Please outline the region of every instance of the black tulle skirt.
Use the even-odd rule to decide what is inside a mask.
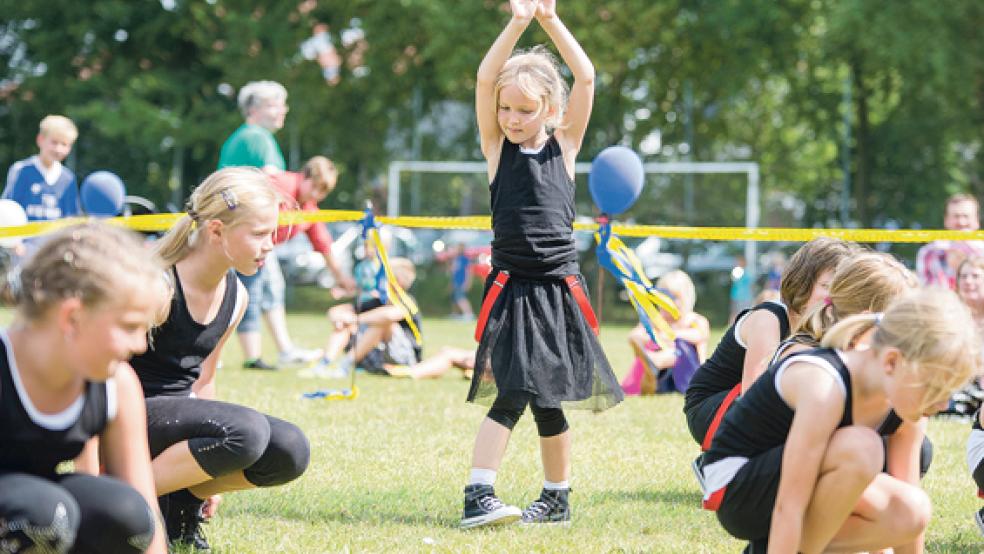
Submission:
[[[624,395],[598,340],[565,282],[561,279],[535,280],[511,277],[492,308],[476,354],[476,364],[467,400],[490,406],[497,397],[516,394],[533,397],[531,401],[540,407],[602,411],[620,403]],[[486,282],[485,293],[496,276],[494,271]],[[583,276],[578,275],[583,287]]]

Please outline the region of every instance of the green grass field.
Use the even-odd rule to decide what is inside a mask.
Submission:
[[[238,346],[227,347],[218,379],[220,397],[296,422],[307,433],[312,445],[312,462],[306,474],[288,486],[226,495],[218,516],[205,530],[217,553],[424,552],[740,552],[744,545],[726,535],[710,512],[700,510],[700,494],[688,467],[697,450],[685,428],[680,396],[632,398],[603,414],[568,413],[574,435],[572,498],[574,521],[567,528],[507,528],[462,532],[457,527],[474,436],[486,409],[463,402],[469,384],[455,372],[435,381],[416,381],[359,375],[360,398],[353,401],[301,400],[301,392],[346,383],[298,378],[296,371],[264,373],[242,371]],[[934,517],[927,538],[928,552],[979,553],[984,546],[970,516],[981,506],[963,459],[969,424],[952,421],[933,421],[929,432],[936,446],[936,457],[925,484],[934,502]],[[504,501],[522,506],[537,497],[542,483],[537,437],[529,414],[518,424],[500,472],[496,490]],[[472,347],[472,325],[446,320],[428,320],[424,327],[426,350],[435,351],[442,344]],[[621,373],[629,366],[630,353],[625,342],[627,327],[605,326],[601,336],[614,368]],[[290,324],[295,341],[306,346],[320,345],[327,327],[323,319],[315,316],[291,315]],[[0,314],[0,322],[9,322],[9,312]]]

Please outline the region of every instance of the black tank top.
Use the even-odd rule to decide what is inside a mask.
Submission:
[[[797,334],[788,338],[781,342],[770,362],[770,366],[779,363],[788,356],[787,349],[794,345],[805,345],[813,349],[821,347],[808,335],[801,335]],[[888,436],[894,434],[901,425],[903,421],[892,408],[886,418],[877,430],[878,434],[884,436]]]
[[[780,340],[786,339],[790,332],[790,325],[787,311],[784,305],[773,302],[765,302],[739,313],[735,320],[736,324],[728,328],[712,355],[698,368],[687,389],[685,397],[684,412],[688,412],[696,407],[707,398],[723,391],[730,390],[736,385],[741,383],[746,350],[738,341],[735,334],[735,327],[745,316],[756,310],[767,310],[778,318],[780,329]]]
[[[797,360],[825,364],[834,370],[840,377],[846,389],[843,413],[837,428],[852,425],[852,390],[850,373],[837,351],[829,348],[820,348],[792,354],[769,368],[731,408],[726,414],[708,452],[704,454],[705,466],[725,458],[736,456],[751,458],[768,450],[785,443],[793,420],[794,412],[782,398],[776,387],[776,376],[780,370]]]
[[[537,154],[522,153],[518,145],[504,139],[496,175],[490,186],[493,237],[492,246],[492,264],[495,269],[508,271],[514,276],[525,278],[558,278],[578,272],[577,257],[573,235],[573,223],[575,214],[574,185],[567,172],[559,143],[552,135]]]
[[[81,453],[86,442],[92,437],[101,433],[116,412],[115,382],[111,379],[104,383],[87,382],[80,398],[59,414],[44,414],[37,411],[22,386],[8,337],[5,331],[0,331],[0,473],[19,472],[45,477],[54,477],[56,468],[61,462],[73,459]]]
[[[203,361],[212,353],[222,336],[227,331],[236,312],[238,281],[233,271],[227,273],[223,299],[216,316],[205,326],[194,320],[188,310],[181,283],[176,271],[172,267],[175,289],[168,318],[163,324],[149,333],[147,351],[132,358],[130,362],[141,381],[145,397],[166,396],[188,396],[195,381],[199,378]]]

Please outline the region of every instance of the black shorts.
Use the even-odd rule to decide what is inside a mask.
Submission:
[[[716,513],[719,521],[727,532],[738,539],[751,541],[762,540],[768,537],[771,524],[771,517],[776,501],[782,466],[782,461],[785,444],[773,448],[749,460],[738,472],[728,485],[721,506]]]
[[[704,439],[717,411],[726,397],[732,391],[724,390],[709,396],[692,406],[685,412],[688,428],[694,440],[699,444],[703,444]]]

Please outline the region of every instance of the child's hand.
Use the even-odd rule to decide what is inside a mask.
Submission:
[[[540,0],[510,0],[510,4],[511,10],[515,18],[525,21],[531,20],[538,12]]]
[[[550,19],[556,16],[556,0],[540,0],[536,8],[535,16],[541,20]]]

